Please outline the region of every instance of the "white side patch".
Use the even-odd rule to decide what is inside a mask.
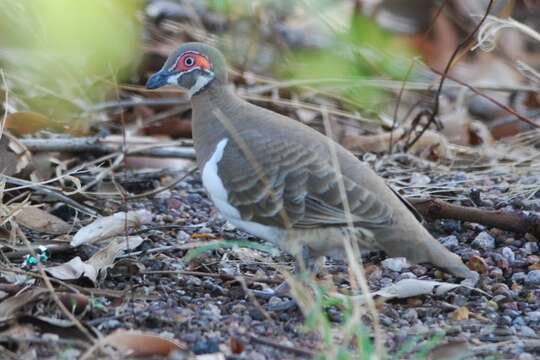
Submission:
[[[226,219],[239,228],[247,232],[270,242],[278,243],[284,234],[283,230],[273,227],[262,225],[254,222],[242,220],[239,211],[228,202],[228,194],[218,174],[218,164],[222,158],[224,150],[229,140],[228,138],[224,138],[218,143],[214,152],[210,158],[206,163],[202,172],[202,180],[203,184],[215,205]]]

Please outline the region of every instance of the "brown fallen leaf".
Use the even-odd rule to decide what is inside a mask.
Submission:
[[[87,295],[80,293],[71,293],[66,292],[62,293],[57,293],[60,300],[69,311],[75,314],[79,314],[83,312],[89,304],[89,299]]]
[[[155,355],[167,357],[174,351],[184,352],[187,348],[185,345],[173,339],[168,339],[153,333],[130,330],[119,329],[102,339],[101,343],[110,345],[132,356],[143,357],[155,356]]]
[[[109,216],[100,218],[80,229],[74,236],[70,244],[75,247],[87,243],[92,243],[119,235],[123,234],[127,228],[129,229],[139,227],[140,225],[149,223],[152,219],[152,214],[148,211],[144,209],[126,212],[119,212]]]
[[[108,268],[112,267],[116,258],[124,251],[129,248],[134,249],[140,245],[144,240],[138,236],[131,236],[126,239],[125,237],[116,237],[110,240],[109,244],[105,247],[97,252],[84,263],[78,256],[63,264],[44,269],[52,276],[61,280],[75,280],[84,276],[90,280],[95,284],[98,280],[99,275],[105,273]]]
[[[26,305],[35,301],[43,294],[47,292],[48,290],[44,288],[33,288],[23,292],[4,300],[0,304],[0,319],[4,319],[10,317],[14,314],[21,308]]]
[[[4,130],[0,139],[0,172],[4,175],[10,176],[18,173],[28,166],[31,161],[31,156],[28,150],[18,139],[11,135],[8,131]]]
[[[50,127],[51,121],[45,116],[41,114],[33,112],[25,111],[10,113],[6,118],[6,128],[11,130],[15,134],[20,135],[31,134],[36,132]]]
[[[35,206],[32,206],[19,203],[14,203],[9,206],[10,209],[14,211],[14,219],[17,223],[35,231],[56,235],[61,235],[69,233],[72,228],[72,226],[61,219]]]
[[[452,312],[451,317],[453,320],[460,321],[469,319],[470,315],[470,313],[469,309],[465,306],[462,306]]]
[[[93,282],[96,283],[100,274],[104,274],[114,264],[114,260],[122,253],[129,248],[131,250],[136,248],[145,240],[139,236],[131,236],[127,237],[114,237],[107,246],[96,253],[89,259],[88,259],[86,263],[91,266],[95,271],[83,274]]]
[[[429,360],[439,360],[462,359],[466,359],[472,350],[472,346],[465,340],[453,340],[436,346],[430,351],[426,359]]]

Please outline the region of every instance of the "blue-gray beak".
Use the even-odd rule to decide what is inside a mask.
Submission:
[[[162,69],[154,74],[150,77],[145,85],[147,89],[156,89],[161,87],[167,85],[167,80],[170,74],[167,70]]]

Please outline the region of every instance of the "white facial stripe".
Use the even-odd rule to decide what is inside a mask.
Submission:
[[[202,75],[198,76],[196,81],[194,85],[188,90],[188,94],[190,98],[199,91],[207,85],[214,77],[214,73],[210,71],[206,70],[202,70]],[[181,76],[189,73],[197,69],[201,70],[200,67],[195,67],[187,71],[171,75],[167,79],[167,84],[178,86],[178,81]]]
[[[210,75],[203,74],[198,77],[194,85],[190,88],[188,93],[190,98],[198,92],[208,84],[213,78],[213,73],[212,75],[208,74]]]

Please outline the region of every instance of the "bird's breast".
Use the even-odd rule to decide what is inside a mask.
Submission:
[[[228,192],[219,174],[218,168],[229,140],[228,138],[223,138],[217,144],[214,151],[211,154],[209,158],[203,166],[202,173],[202,183],[216,207],[229,222],[241,229],[249,233],[268,241],[276,243],[281,239],[283,231],[274,227],[265,225],[250,221],[243,220],[240,213],[228,200]]]

